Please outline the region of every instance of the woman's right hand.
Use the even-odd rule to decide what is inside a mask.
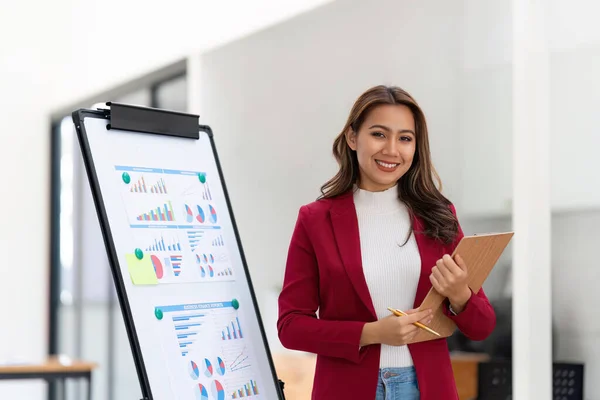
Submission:
[[[423,324],[428,325],[431,321],[433,316],[430,309],[419,311],[413,309],[405,312],[409,315],[399,317],[392,314],[376,322],[377,326],[377,331],[380,343],[393,346],[397,346],[404,345],[411,341],[421,329],[412,324],[415,322],[420,322]]]

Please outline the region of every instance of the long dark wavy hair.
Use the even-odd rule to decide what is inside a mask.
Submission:
[[[441,194],[442,182],[431,161],[427,126],[424,114],[414,98],[400,87],[379,85],[371,88],[358,97],[353,106],[343,129],[336,138],[333,145],[333,153],[339,165],[339,170],[336,175],[324,184],[321,188],[321,198],[332,198],[348,192],[359,180],[359,167],[356,152],[349,147],[346,140],[346,135],[352,131],[358,133],[361,126],[369,112],[378,105],[405,105],[411,110],[415,123],[416,149],[412,164],[408,171],[398,180],[398,194],[399,200],[404,202],[412,216],[416,215],[423,221],[424,227],[423,233],[429,237],[443,242],[447,244],[454,240],[458,232],[458,221],[449,207],[450,201]],[[434,183],[434,178],[439,188]]]

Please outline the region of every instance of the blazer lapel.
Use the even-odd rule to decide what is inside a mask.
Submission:
[[[431,271],[437,260],[443,253],[442,245],[434,240],[428,237],[423,233],[424,227],[422,220],[419,217],[413,216],[413,230],[421,258],[421,273],[417,288],[414,304],[413,308],[419,308],[428,293],[433,288],[429,278]],[[441,304],[444,298],[438,295],[439,299],[436,298],[432,303]]]
[[[359,297],[371,313],[374,319],[378,319],[377,318],[370,294],[363,271],[360,241],[358,222],[352,194],[352,190],[334,200],[330,213],[335,239],[343,264],[350,279]]]

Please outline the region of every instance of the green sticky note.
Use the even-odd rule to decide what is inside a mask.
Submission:
[[[135,254],[127,254],[126,259],[128,270],[130,277],[134,285],[154,285],[158,284],[158,280],[150,257],[145,257],[141,260],[138,259]]]

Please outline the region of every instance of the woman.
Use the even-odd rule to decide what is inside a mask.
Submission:
[[[453,206],[436,188],[433,177],[440,183],[431,161],[425,117],[415,100],[401,88],[378,86],[368,90],[357,99],[344,128],[334,142],[333,152],[340,166],[338,173],[320,189],[323,194],[319,200],[301,207],[289,249],[283,288],[279,298],[278,332],[282,343],[286,348],[318,354],[312,399],[458,400],[446,338],[409,344],[419,329],[411,323],[418,321],[427,324],[431,319],[431,310],[416,310],[432,286],[447,299],[443,310],[471,340],[484,340],[495,327],[495,314],[483,291],[473,294],[466,283],[467,267],[457,254],[454,259],[450,256],[463,235]],[[390,314],[387,307],[409,310],[409,316],[399,318]]]

